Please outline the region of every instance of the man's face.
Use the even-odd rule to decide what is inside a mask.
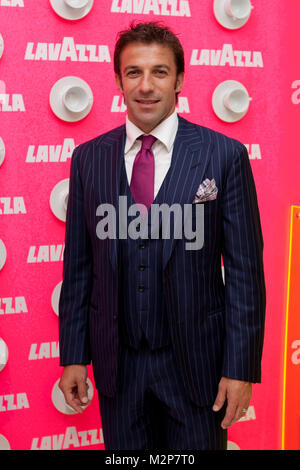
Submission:
[[[173,51],[168,47],[156,43],[146,44],[136,42],[128,45],[122,50],[120,61],[121,81],[118,75],[115,76],[118,89],[123,93],[129,119],[139,128],[148,134],[161,122],[173,113],[176,103],[176,93],[182,90],[184,75],[183,73],[177,76],[176,67]]]

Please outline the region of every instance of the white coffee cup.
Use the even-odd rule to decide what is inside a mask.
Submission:
[[[70,86],[63,95],[63,102],[65,106],[70,112],[75,113],[80,113],[86,110],[90,103],[90,99],[87,92],[83,87],[77,86]]]
[[[5,156],[5,146],[3,141],[1,137],[0,138],[0,166],[1,166],[4,160]]]
[[[239,88],[235,88],[229,91],[228,91],[224,97],[223,102],[227,109],[234,113],[244,113],[248,110],[249,104],[249,103],[251,99],[248,94],[247,91]]]
[[[7,253],[6,248],[4,243],[0,238],[0,270],[2,269],[6,261],[7,255]],[[0,338],[0,342],[1,344],[1,340]]]
[[[250,2],[250,0],[226,0],[225,6],[225,10],[227,14],[233,18],[233,19],[238,20],[244,19],[250,15],[251,10],[253,7]]]
[[[6,344],[2,338],[0,338],[0,372],[4,368],[8,360],[8,349]]]
[[[58,317],[59,315],[59,303],[61,291],[62,283],[62,281],[60,281],[54,288],[52,292],[51,299],[51,305],[54,312]]]
[[[87,6],[89,0],[64,0],[65,4],[69,7],[75,9],[79,9],[83,8]]]

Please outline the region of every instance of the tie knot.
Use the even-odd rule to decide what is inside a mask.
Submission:
[[[151,148],[153,144],[156,140],[156,138],[154,136],[150,135],[147,136],[145,135],[141,137],[142,143],[142,149],[148,150],[151,149]]]

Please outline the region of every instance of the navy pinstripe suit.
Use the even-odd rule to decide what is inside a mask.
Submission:
[[[168,383],[168,371],[174,382],[169,388],[169,394],[177,386],[194,407],[202,413],[206,406],[211,408],[217,393],[218,383],[222,376],[253,382],[260,382],[266,299],[263,266],[263,242],[255,187],[247,151],[241,143],[213,130],[189,122],[179,116],[179,126],[175,141],[163,202],[169,205],[192,203],[200,183],[206,178],[215,179],[218,192],[216,200],[204,202],[204,246],[197,251],[185,249],[186,238],[161,240],[161,273],[163,302],[172,348],[166,348],[160,365],[166,368],[156,374]],[[100,401],[102,422],[109,423],[109,414],[117,407],[118,383],[126,389],[134,373],[126,362],[127,376],[120,369],[120,361],[129,360],[135,368],[144,371],[146,362],[145,343],[141,345],[140,356],[135,356],[134,350],[121,350],[119,338],[119,276],[118,255],[120,242],[116,239],[99,239],[96,234],[97,217],[96,210],[100,203],[111,203],[118,210],[121,170],[126,134],[124,125],[77,147],[72,155],[67,215],[62,288],[59,304],[60,365],[93,363],[95,383],[101,395]],[[222,448],[222,436],[217,436],[214,443],[204,443],[202,448]],[[221,255],[223,256],[225,271],[225,287],[221,275]],[[147,443],[128,443],[128,448],[142,448]],[[178,437],[168,444],[172,449],[180,445]],[[207,416],[205,423],[216,430],[216,423],[210,424]],[[158,359],[153,356],[152,372]],[[187,441],[182,448],[193,448]],[[111,442],[120,443],[111,435]],[[194,428],[194,434],[203,432]]]

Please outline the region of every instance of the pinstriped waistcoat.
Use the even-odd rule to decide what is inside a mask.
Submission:
[[[148,239],[140,238],[135,240],[128,235],[126,239],[120,240],[118,244],[119,250],[118,254],[119,258],[119,324],[120,338],[122,342],[137,349],[144,333],[150,349],[154,349],[170,344],[170,337],[167,316],[163,304],[162,253],[161,226],[159,239],[151,239],[151,207],[148,214]],[[124,160],[123,158],[120,179],[120,195],[127,196],[127,207],[135,203],[131,192],[128,183]],[[153,203],[161,204],[163,202],[168,182],[168,172]],[[128,224],[139,215],[127,217]]]

